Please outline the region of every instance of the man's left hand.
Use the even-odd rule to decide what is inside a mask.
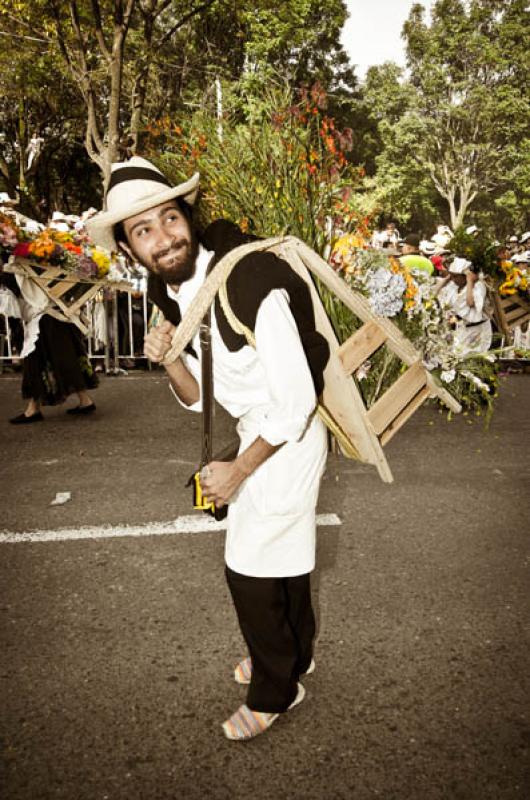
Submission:
[[[207,500],[215,503],[218,508],[228,503],[230,499],[243,481],[245,476],[236,466],[235,461],[221,462],[212,461],[201,472],[201,485],[203,493]]]

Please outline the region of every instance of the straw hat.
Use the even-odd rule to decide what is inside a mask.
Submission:
[[[111,176],[106,197],[107,210],[99,213],[86,222],[86,227],[90,237],[94,243],[110,251],[116,250],[117,246],[114,238],[113,229],[117,223],[178,197],[182,197],[188,204],[193,205],[197,197],[199,181],[199,173],[195,173],[191,178],[174,187],[156,166],[144,158],[134,156],[129,161],[113,163],[111,167]]]

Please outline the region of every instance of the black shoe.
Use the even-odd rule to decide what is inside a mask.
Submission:
[[[67,410],[67,414],[82,415],[86,415],[91,413],[96,410],[96,406],[93,402],[92,404],[83,406],[80,405],[76,407]]]
[[[27,417],[24,413],[10,419],[9,422],[16,425],[21,424],[28,424],[45,420],[44,419],[43,414],[39,411]]]

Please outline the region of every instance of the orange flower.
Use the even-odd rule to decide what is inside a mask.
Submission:
[[[65,242],[63,245],[64,248],[69,251],[76,254],[80,255],[82,252],[82,248],[70,242]]]
[[[50,237],[48,233],[45,230],[41,235],[30,244],[29,249],[30,253],[39,258],[45,258],[51,256],[55,249],[55,242]]]

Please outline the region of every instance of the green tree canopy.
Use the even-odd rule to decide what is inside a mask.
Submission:
[[[426,24],[424,8],[419,4],[414,5],[403,31],[407,52],[409,76],[405,78],[392,64],[369,71],[365,91],[373,112],[378,118],[382,149],[378,157],[377,192],[379,201],[407,219],[421,203],[423,211],[434,210],[442,199],[445,204],[447,221],[455,228],[462,224],[472,208],[492,218],[497,207],[510,212],[512,223],[522,224],[528,209],[528,199],[523,184],[528,171],[526,144],[529,136],[528,47],[529,19],[524,1],[514,0],[499,2],[492,0],[437,0],[433,6],[430,25]]]

